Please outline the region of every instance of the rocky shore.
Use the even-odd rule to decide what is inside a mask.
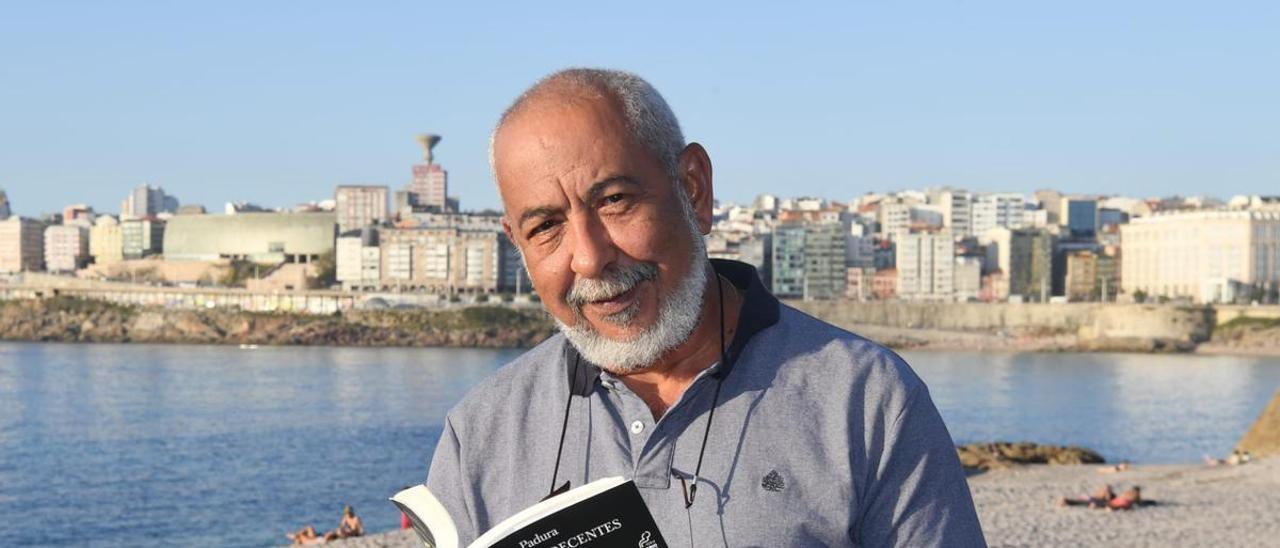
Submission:
[[[1105,463],[1105,459],[1095,451],[1081,447],[1045,445],[1025,442],[995,442],[993,443],[975,443],[958,447],[958,453],[962,466],[971,470],[985,471],[999,469],[1005,469],[1021,465],[1036,464],[1068,465],[1099,464]]]
[[[282,312],[267,313],[219,309],[196,310],[130,306],[66,297],[39,299],[0,300],[0,340],[75,342],[121,342],[222,344],[374,346],[530,347],[554,333],[554,323],[540,309],[499,306],[476,306],[442,309],[352,310],[329,316]],[[1195,352],[1246,355],[1280,356],[1280,320],[1247,319],[1225,323],[1200,342],[1164,337],[1123,336],[1085,337],[1066,329],[1017,330],[943,329],[932,327],[893,327],[877,324],[851,322],[824,316],[824,307],[807,311],[859,334],[897,349],[1021,352]]]
[[[0,340],[66,342],[133,342],[156,343],[291,345],[386,346],[424,347],[443,346],[466,347],[529,347],[551,335],[555,327],[541,310],[481,306],[444,310],[359,310],[331,316],[284,313],[257,313],[221,309],[201,310],[177,310],[123,306],[104,302],[66,298],[0,301]]]

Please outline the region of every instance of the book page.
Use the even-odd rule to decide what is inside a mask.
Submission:
[[[392,502],[408,516],[415,531],[427,548],[460,548],[456,526],[445,508],[425,485],[417,485],[399,492],[391,498]]]

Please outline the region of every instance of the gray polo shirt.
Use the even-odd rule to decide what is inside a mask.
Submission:
[[[739,327],[726,360],[701,373],[676,403],[656,422],[642,400],[617,379],[583,361],[561,335],[550,338],[478,385],[448,414],[426,483],[453,515],[464,543],[549,494],[567,402],[568,427],[556,482],[569,481],[575,487],[606,476],[633,478],[670,546],[986,546],[954,445],[923,383],[900,357],[882,346],[782,305],[764,289],[754,269],[743,263],[716,260],[713,266],[745,294]],[[690,478],[695,470],[716,382],[724,382],[707,443],[695,504],[686,509],[680,477]]]

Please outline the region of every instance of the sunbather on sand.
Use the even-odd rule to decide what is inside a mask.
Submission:
[[[1098,469],[1097,472],[1100,473],[1117,473],[1126,471],[1130,469],[1130,464],[1126,461],[1122,461],[1121,463],[1113,465],[1106,466]]]
[[[1075,498],[1063,497],[1058,500],[1058,506],[1087,506],[1090,508],[1101,508],[1106,507],[1111,500],[1116,496],[1110,485],[1106,485],[1098,489],[1094,493]]]
[[[287,538],[289,538],[295,546],[299,545],[320,544],[326,542],[325,538],[320,536],[314,526],[308,525],[295,532],[287,534]]]
[[[1130,510],[1142,504],[1141,491],[1140,487],[1135,485],[1118,496],[1114,497],[1107,503],[1106,508],[1109,511],[1124,510]]]

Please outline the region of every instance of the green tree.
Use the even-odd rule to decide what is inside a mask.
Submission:
[[[309,284],[312,289],[323,289],[328,288],[336,283],[336,252],[331,249],[318,257],[313,263],[316,273],[315,277],[309,280]]]

